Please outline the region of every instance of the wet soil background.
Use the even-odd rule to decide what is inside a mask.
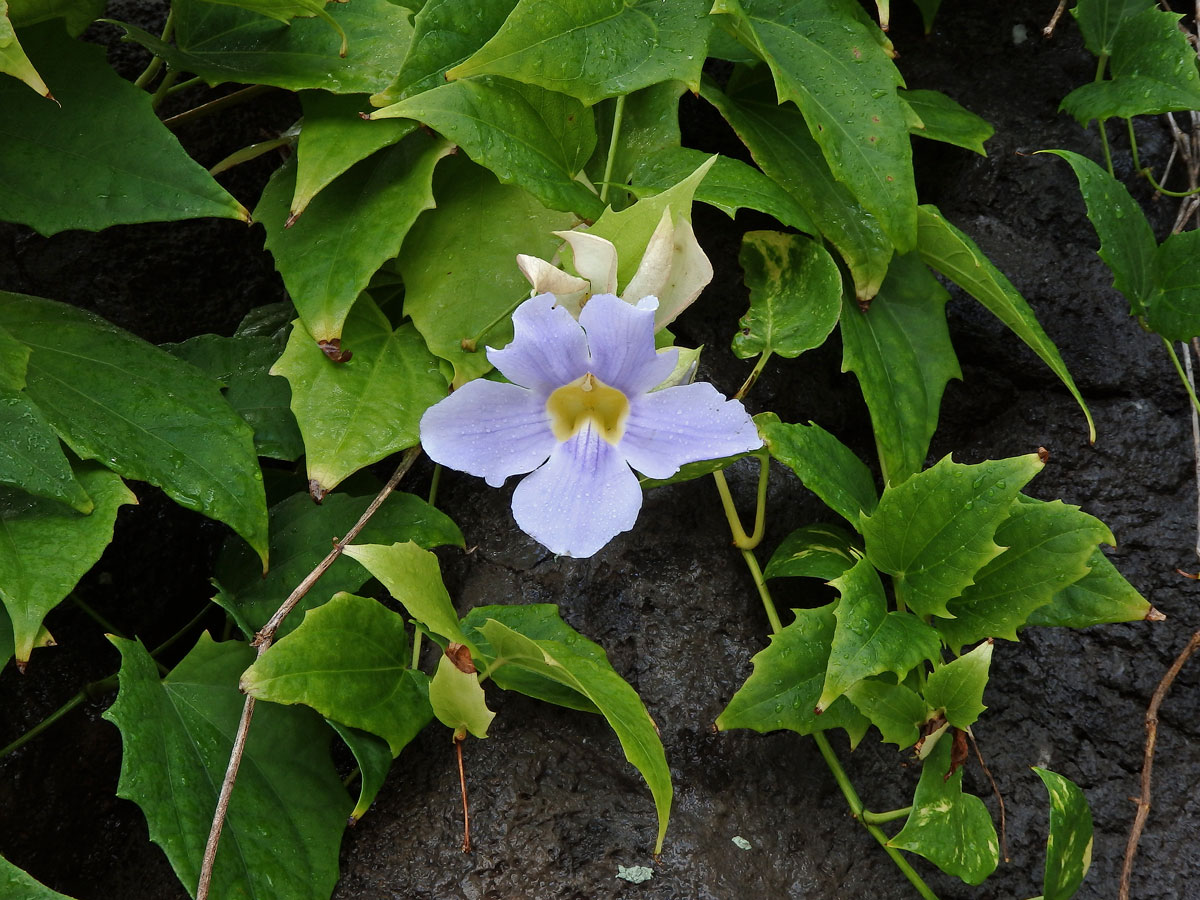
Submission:
[[[1141,762],[1145,705],[1163,672],[1200,623],[1194,584],[1173,571],[1196,568],[1196,496],[1186,399],[1159,340],[1137,328],[1095,252],[1096,240],[1066,163],[1028,153],[1052,146],[1100,157],[1097,137],[1055,110],[1063,95],[1091,78],[1095,68],[1068,16],[1051,42],[1039,35],[1055,3],[949,0],[927,38],[908,4],[895,4],[892,34],[909,87],[941,89],[997,127],[986,157],[918,140],[919,194],[974,238],[1031,303],[1092,407],[1099,435],[1093,447],[1076,404],[1042,363],[976,302],[956,291],[947,311],[965,379],[948,387],[930,460],[948,453],[967,463],[1048,448],[1052,459],[1029,493],[1080,505],[1112,526],[1117,566],[1169,619],[1085,630],[1029,629],[1018,643],[998,642],[977,737],[1006,801],[1010,861],[976,889],[914,862],[942,898],[1028,898],[1039,893],[1049,805],[1030,765],[1045,766],[1077,781],[1090,801],[1096,826],[1094,862],[1079,898],[1114,898]],[[569,623],[604,646],[617,670],[637,688],[660,727],[677,790],[667,844],[649,882],[634,886],[616,878],[618,865],[650,865],[655,829],[652,800],[603,720],[491,690],[492,738],[467,744],[474,851],[462,855],[457,770],[446,733],[431,727],[403,753],[369,815],[344,838],[338,898],[569,898],[914,897],[912,888],[853,819],[811,740],[791,734],[713,733],[711,724],[747,674],[769,631],[752,583],[733,549],[713,484],[707,479],[649,492],[637,527],[588,560],[555,559],[512,525],[505,490],[446,471],[438,501],[461,525],[471,551],[442,553],[446,582],[461,611],[487,603],[554,602]],[[0,230],[0,287],[78,303],[155,342],[208,331],[229,334],[246,309],[284,296],[259,232],[230,222],[192,222],[40,237],[10,226]],[[98,718],[113,697],[102,691],[0,764],[0,853],[57,889],[81,899],[186,897],[135,805],[115,798],[121,746],[116,728]],[[202,608],[223,528],[174,506],[153,488],[137,485],[141,506],[121,511],[116,541],[79,590],[115,627],[155,645]],[[1200,661],[1181,674],[1160,713],[1153,806],[1135,869],[1133,896],[1144,899],[1186,897],[1200,873],[1198,813]],[[47,620],[61,646],[35,654],[29,673],[0,672],[0,745],[23,733],[86,684],[116,671],[117,655],[82,611],[66,603]],[[816,421],[871,459],[869,420],[852,375],[841,375],[837,337],[796,361],[773,360],[747,402],[752,412],[773,409],[786,421]],[[677,323],[681,343],[708,346],[700,374],[731,394],[750,368],[724,351],[747,302],[736,261],[742,231],[771,223],[744,213],[735,221],[697,206],[695,228],[718,273],[702,299]],[[920,768],[869,735],[852,755],[839,732],[833,742],[868,808],[906,806]],[[205,165],[291,124],[297,109],[276,95],[221,118],[219,129],[179,133]],[[773,470],[764,557],[792,529],[830,516],[788,471]],[[697,147],[729,150],[732,138],[700,101],[684,98],[684,137]],[[249,206],[275,161],[235,169],[224,183]],[[825,603],[822,587],[784,580],[774,586],[780,608]],[[1139,124],[1143,160],[1161,166],[1170,148],[1163,122]],[[756,471],[750,465],[730,472],[736,498],[750,516]],[[1156,202],[1138,187],[1161,240],[1174,218],[1174,202]],[[152,28],[161,24],[139,4],[112,4],[108,14]],[[135,50],[115,45],[109,54],[126,75],[143,64]],[[997,812],[989,786],[972,761],[965,782]],[[407,487],[423,492],[431,470],[422,464]],[[1118,175],[1131,169],[1127,146],[1116,141]]]

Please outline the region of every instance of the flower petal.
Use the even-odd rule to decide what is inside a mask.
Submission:
[[[659,298],[660,303],[655,319],[656,331],[667,326],[693,302],[713,278],[713,270],[710,262],[697,241],[690,223],[682,218],[668,229],[669,207],[653,235],[637,271],[622,294],[623,299],[634,300],[651,292]]]
[[[679,352],[658,354],[654,346],[654,312],[657,302],[654,298],[643,298],[634,306],[610,294],[600,294],[592,297],[581,313],[580,323],[586,331],[591,355],[591,371],[604,383],[621,391],[628,397],[644,393],[662,383],[673,372]]]
[[[517,525],[556,554],[579,558],[590,557],[618,534],[633,527],[642,502],[642,494],[637,479],[616,448],[603,439],[589,424],[572,438],[556,447],[546,464],[521,481],[513,495],[512,508]]]
[[[543,403],[550,392],[588,372],[589,361],[587,341],[583,331],[567,309],[557,305],[554,294],[544,293],[525,301],[513,313],[515,337],[504,349],[487,348],[488,359],[511,382],[538,392]]]
[[[516,258],[518,267],[531,284],[535,295],[542,293],[552,293],[558,296],[576,293],[581,295],[590,291],[590,284],[585,280],[569,274],[542,259],[519,253]]]
[[[478,379],[468,383],[426,411],[421,420],[420,431],[424,450],[435,462],[483,478],[493,487],[499,487],[508,476],[532,471],[546,460],[556,445],[543,399],[534,393],[516,385]]]
[[[617,254],[614,245],[606,239],[583,231],[555,231],[555,235],[562,238],[571,246],[574,266],[579,275],[590,282],[592,293],[612,293],[616,291],[617,277]]]
[[[637,270],[620,297],[628,302],[635,302],[645,296],[652,295],[657,297],[668,281],[674,249],[674,227],[669,204],[664,210],[639,263]]]
[[[668,478],[684,464],[723,457],[757,449],[763,445],[755,425],[739,401],[726,399],[710,384],[701,382],[666,389],[631,399],[631,408],[618,449],[632,467],[650,478]]]

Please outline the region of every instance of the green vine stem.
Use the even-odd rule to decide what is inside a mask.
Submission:
[[[1187,392],[1194,409],[1200,412],[1200,401],[1184,371],[1177,354],[1172,344],[1168,339],[1162,338],[1165,346],[1179,377],[1182,382],[1184,387]]]
[[[1107,169],[1110,175],[1115,175],[1114,165],[1106,129],[1106,118],[1101,117],[1097,119],[1099,133]],[[1101,53],[1098,58],[1097,69],[1094,82],[1102,82],[1109,56],[1105,53]]]
[[[877,813],[864,809],[859,816],[860,820],[869,825],[878,825],[887,823],[908,816],[914,807],[909,806],[899,809]]]
[[[743,399],[755,383],[772,355],[772,350],[766,350],[762,354],[749,375],[732,399],[739,400]]]
[[[152,97],[151,103],[152,109],[156,110],[166,98],[169,90],[175,83],[179,77],[179,73],[169,68]]]
[[[602,202],[606,202],[614,165],[616,152],[622,125],[626,97],[623,93],[617,98],[615,107],[609,146],[605,165],[605,169],[599,195]]]
[[[911,810],[874,814],[867,811],[824,734],[818,731],[812,735],[825,762],[847,802],[852,814],[880,845],[924,900],[939,900],[911,865],[896,848],[889,846],[887,836],[878,826],[879,822],[901,817]],[[768,588],[752,549],[742,548],[741,551],[763,603],[773,634],[778,634],[783,628]],[[735,542],[744,534],[722,473],[714,473],[722,499],[722,503]],[[769,456],[762,454],[763,466],[760,480],[759,509],[765,505],[765,484]]]
[[[170,130],[175,130],[199,119],[233,106],[237,105],[276,88],[270,85],[254,85],[234,92],[163,120],[163,124]]]
[[[151,83],[165,63],[161,57],[154,56],[143,72],[137,78],[134,82],[135,86],[141,89],[145,89]],[[173,32],[175,11],[172,5],[168,13],[160,39],[165,43],[171,39]]]
[[[714,478],[733,537],[735,546],[742,550],[754,550],[762,540],[765,530],[766,495],[769,475],[769,455],[764,451],[760,451],[757,455],[760,461],[760,474],[758,484],[754,531],[748,536],[742,526],[723,472],[719,470],[713,473]]]
[[[1176,198],[1187,198],[1200,193],[1200,185],[1187,191],[1173,191],[1162,186],[1154,177],[1150,167],[1143,168],[1140,161],[1132,118],[1125,119],[1127,125],[1133,163],[1135,171],[1144,176],[1157,193]]]
[[[208,170],[210,175],[216,176],[238,165],[244,164],[281,147],[287,146],[295,141],[296,135],[290,130],[277,138],[253,144],[236,151],[220,161]]]
[[[443,467],[439,464],[435,464],[431,480],[427,501],[429,506],[436,506],[436,501]]]

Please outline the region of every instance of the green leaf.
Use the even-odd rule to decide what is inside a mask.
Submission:
[[[999,855],[999,843],[987,809],[979,798],[962,792],[963,768],[950,775],[950,740],[941,740],[925,761],[914,797],[913,808],[902,830],[888,842],[888,846],[910,851],[924,857],[943,871],[973,885],[981,883],[996,869]]]
[[[625,186],[633,180],[635,171],[648,161],[679,152],[695,156],[679,163],[679,169],[672,178],[666,179],[653,190],[634,192],[641,196],[659,192],[683,180],[713,154],[681,148],[682,137],[679,125],[680,96],[689,88],[680,81],[667,80],[624,96],[623,111],[613,146],[613,127],[619,98],[601,102],[594,109],[598,136],[597,147],[587,167],[592,184],[602,185],[607,176],[610,185],[609,202],[617,210],[623,209],[632,199],[627,191],[611,189]]]
[[[747,163],[725,156],[718,156],[712,168],[696,190],[695,200],[709,204],[734,218],[738,210],[745,208],[757,210],[773,217],[782,224],[810,234],[817,234],[817,228],[808,213],[784,188]],[[695,149],[675,146],[641,156],[632,172],[634,194],[641,197],[657,193],[681,181],[702,164],[711,155]]]
[[[853,748],[869,728],[869,721],[843,696],[835,700],[820,715],[816,711],[825,677],[835,630],[834,603],[820,608],[793,610],[796,619],[771,637],[769,645],[752,658],[753,671],[715,722],[718,729],[748,728],[763,733],[786,728],[802,735],[838,728],[846,730]]]
[[[52,94],[23,50],[8,16],[8,5],[6,0],[0,0],[0,73],[7,74],[19,79],[43,97],[52,98]]]
[[[15,649],[13,628],[11,620],[4,605],[0,602],[0,673],[4,669],[8,662],[13,657]]]
[[[1178,28],[1180,15],[1158,9],[1152,4],[1142,11],[1124,20],[1114,35],[1108,66],[1111,80],[1096,81],[1077,88],[1064,99],[1060,107],[1085,127],[1090,120],[1116,116],[1128,118],[1136,115],[1155,114],[1200,107],[1200,73],[1197,69],[1195,51],[1184,32]]]
[[[4,390],[19,391],[25,387],[27,379],[28,360],[31,354],[31,349],[19,341],[7,330],[0,326],[0,389]]]
[[[48,236],[67,229],[96,231],[117,224],[209,217],[249,219],[248,212],[187,154],[151,109],[150,96],[118,76],[107,63],[103,48],[67,38],[59,23],[47,23],[22,31],[23,46],[44,78],[54,85],[59,106],[36,95],[14,80],[0,78],[0,220],[25,224]]]
[[[523,668],[507,666],[491,671],[490,667],[497,654],[480,628],[489,620],[495,620],[526,637],[536,640],[547,640],[568,645],[575,654],[586,657],[601,665],[608,665],[607,655],[602,647],[577,632],[561,619],[557,606],[550,604],[522,604],[518,605],[491,605],[473,608],[460,622],[464,632],[470,636],[489,668],[489,675],[499,687],[557,705],[586,712],[599,713],[599,709],[587,696],[570,686]]]
[[[359,771],[359,797],[354,809],[348,816],[348,823],[352,828],[365,815],[384,783],[389,772],[393,758],[387,742],[372,734],[327,720],[352,753]]]
[[[1081,628],[1091,625],[1152,619],[1156,611],[1122,575],[1100,549],[1096,548],[1088,560],[1090,570],[1084,577],[1060,590],[1048,604],[1032,611],[1025,625],[1072,627]]]
[[[717,459],[700,461],[683,465],[675,474],[664,479],[651,479],[644,476],[639,476],[639,482],[644,490],[694,480],[718,471],[722,471],[737,461],[753,455],[757,455],[757,451],[753,453],[743,453]]]
[[[1050,825],[1046,848],[1046,858],[1043,888],[1043,900],[1067,900],[1074,896],[1090,868],[1093,845],[1093,821],[1084,793],[1070,780],[1053,772],[1034,766],[1033,770],[1045,784],[1050,800]]]
[[[18,868],[0,855],[0,896],[19,898],[23,900],[70,900],[72,899],[47,887],[24,871]]]
[[[792,469],[804,484],[832,509],[858,529],[861,516],[875,510],[878,500],[873,477],[866,465],[836,438],[814,423],[808,425],[776,423],[763,426],[761,432],[772,456]]]
[[[883,742],[896,744],[899,750],[914,745],[920,736],[919,727],[926,715],[927,707],[921,697],[905,686],[869,678],[852,685],[845,691],[845,696],[881,732]]]
[[[984,144],[994,133],[994,128],[987,121],[968,110],[940,91],[928,90],[905,90],[899,94],[902,103],[906,105],[918,116],[922,123],[920,127],[910,127],[910,134],[962,147],[986,157]]]
[[[1104,169],[1085,157],[1066,150],[1047,150],[1042,152],[1055,154],[1068,162],[1075,174],[1088,211],[1088,216],[1100,239],[1099,255],[1114,275],[1113,286],[1125,296],[1133,315],[1140,315],[1153,292],[1155,255],[1157,243],[1147,219],[1124,185]]]
[[[461,629],[457,613],[442,581],[437,557],[411,541],[389,545],[360,543],[346,547],[345,554],[356,560],[384,585],[392,596],[403,605],[410,615],[430,631],[452,642],[463,644],[471,651],[472,658],[480,656],[474,643]]]
[[[813,577],[828,581],[839,577],[857,561],[854,551],[862,552],[856,537],[838,526],[827,524],[816,524],[802,527],[788,535],[774,553],[764,570],[764,577],[768,579],[780,577]]]
[[[550,232],[571,227],[575,216],[545,209],[536,199],[518,187],[500,184],[492,174],[457,155],[440,167],[435,182],[438,209],[419,218],[405,240],[396,263],[405,281],[404,313],[410,317],[434,354],[453,363],[455,387],[492,369],[484,351],[486,346],[502,347],[512,339],[511,311],[529,296],[529,284],[516,266],[514,255],[517,250],[543,258],[552,257],[560,241]]]
[[[258,552],[266,568],[267,514],[261,472],[254,449],[252,430],[222,396],[218,385],[194,367],[87,312],[50,300],[0,291],[0,324],[34,350],[29,362],[27,392],[65,442],[80,458],[97,460],[123,476],[160,486],[176,503],[229,525]]]
[[[694,90],[698,89],[701,67],[706,56],[708,0],[677,0],[671,3],[648,0],[520,0],[495,35],[468,59],[444,73],[448,81],[480,75],[497,75],[569,94],[589,106],[605,98],[625,94],[670,79],[682,81]]]
[[[1200,279],[1195,270],[1195,261],[1200,251],[1200,232],[1188,231],[1171,235],[1157,249],[1154,259],[1153,274],[1156,290],[1148,299],[1146,305],[1146,321],[1150,328],[1168,340],[1187,341],[1200,334]]]
[[[240,686],[249,695],[278,704],[304,704],[317,710],[326,718],[385,738],[394,758],[431,720],[428,678],[421,671],[410,668],[411,652],[402,617],[374,600],[338,592],[324,605],[308,610],[298,628],[275,643],[242,674]]]
[[[296,179],[287,222],[293,221],[306,209],[312,198],[355,164],[387,146],[397,143],[417,127],[415,122],[397,121],[375,124],[363,120],[359,112],[368,106],[367,98],[361,94],[339,95],[320,90],[308,90],[300,93],[303,120],[296,151]]]
[[[76,37],[104,12],[105,0],[9,0],[9,17],[15,27],[21,28],[57,18],[63,19],[66,28],[71,37]]]
[[[834,611],[837,622],[834,632],[824,685],[817,703],[817,710],[825,710],[851,686],[865,678],[887,671],[894,672],[898,680],[903,680],[910,670],[926,660],[934,660],[939,656],[940,643],[936,631],[909,612],[888,611],[882,583],[875,569],[867,559],[861,557],[856,564],[830,583],[842,596]]]
[[[84,463],[77,466],[74,475],[96,506],[89,515],[83,515],[53,500],[34,497],[21,491],[0,488],[0,598],[11,619],[16,661],[23,667],[37,643],[45,615],[59,603],[99,558],[112,538],[117,511],[120,506],[138,502],[119,476],[97,465]]]
[[[864,302],[875,296],[886,273],[894,249],[874,217],[863,208],[844,185],[835,178],[799,111],[750,96],[730,99],[707,80],[702,85],[701,96],[715,106],[749,150],[755,162],[764,173],[783,188],[801,205],[825,238],[836,247],[850,271],[857,299]]]
[[[880,227],[901,254],[913,249],[916,242],[916,194],[907,121],[896,90],[904,81],[872,30],[877,31],[873,23],[864,22],[852,0],[817,0],[788,4],[770,0],[717,0],[712,11],[732,16],[741,39],[767,63],[774,78],[779,104],[791,100],[799,107],[835,178],[847,187],[858,202],[878,220]]]
[[[1115,544],[1111,530],[1099,520],[1061,501],[1043,502],[1023,498],[1011,507],[1009,517],[1002,522],[995,533],[996,542],[1007,549],[980,570],[958,598],[946,604],[954,618],[934,622],[951,649],[986,638],[1017,640],[1016,632],[1036,609],[1046,605],[1062,589],[1086,576],[1090,570],[1090,562],[1100,543]]]
[[[1044,465],[1036,454],[969,465],[954,463],[948,455],[932,467],[885,491],[874,513],[860,519],[867,557],[878,568],[894,577],[897,598],[919,615],[950,616],[946,603],[960,595],[984,566],[1004,550],[992,540],[997,528],[1008,515],[1017,493]]]
[[[343,38],[323,21],[302,18],[286,26],[251,11],[201,0],[174,0],[175,45],[167,44],[158,37],[132,25],[120,23],[130,38],[165,60],[173,68],[193,73],[213,86],[226,82],[272,85],[290,90],[321,89],[337,93],[373,93],[384,88],[402,63],[412,37],[411,11],[386,0],[356,0],[352,3],[333,3],[328,14],[344,32],[348,50],[344,58],[339,55]]]
[[[240,642],[216,643],[205,633],[191,651],[161,683],[155,663],[140,642],[109,637],[122,654],[119,697],[104,715],[122,731],[123,751],[118,796],[136,802],[146,816],[151,840],[162,847],[184,886],[197,884],[205,844],[244,702],[237,678],[254,659],[254,650]],[[213,871],[212,897],[285,898],[292,900],[327,900],[338,877],[338,848],[350,803],[329,755],[329,731],[318,717],[309,710],[261,704],[257,707]]]
[[[253,635],[270,619],[286,597],[328,554],[331,540],[345,535],[367,509],[373,497],[334,493],[317,505],[306,491],[287,498],[271,508],[270,536],[271,569],[264,578],[257,561],[241,543],[227,541],[216,563],[215,577],[219,590],[214,600],[230,613],[245,635]],[[359,541],[412,540],[421,546],[463,545],[462,535],[452,521],[444,514],[410,493],[393,492],[359,534]],[[325,604],[337,591],[357,591],[371,575],[352,559],[339,557],[301,600],[296,610],[284,621],[277,635],[282,636],[299,625],[301,612]]]
[[[937,669],[928,676],[924,695],[925,701],[932,710],[941,709],[951,726],[961,729],[968,729],[986,708],[982,700],[988,677],[994,644],[989,639],[962,656]]]
[[[999,270],[995,268],[973,241],[944,219],[935,206],[924,205],[919,207],[918,249],[924,262],[968,292],[998,318],[1036,353],[1054,372],[1077,401],[1088,422],[1090,442],[1095,440],[1095,428],[1091,414],[1053,343],[1044,332],[1026,301]]]
[[[473,161],[491,170],[502,183],[517,185],[532,194],[547,208],[576,213],[586,219],[595,219],[605,210],[605,204],[576,178],[596,146],[596,135],[592,111],[567,95],[497,77],[482,77],[465,81],[455,81],[415,95],[371,114],[372,119],[405,118],[419,121],[460,146]]]
[[[296,321],[286,349],[270,373],[286,377],[292,386],[291,406],[304,439],[308,477],[314,489],[324,494],[359,469],[419,442],[419,421],[426,409],[446,396],[446,380],[412,324],[407,323],[394,330],[369,295],[364,294],[352,309],[344,327],[341,347],[354,353],[350,360],[336,363],[325,354],[300,320]]]
[[[753,231],[744,234],[739,260],[750,295],[750,309],[742,318],[732,344],[733,353],[740,359],[773,354],[789,358],[822,345],[837,323],[841,307],[842,279],[836,263],[820,243],[803,236],[771,231]]]
[[[429,685],[429,702],[435,715],[440,722],[453,730],[456,739],[461,740],[468,733],[479,739],[487,738],[487,730],[496,714],[487,707],[483,689],[474,671],[467,672],[458,668],[448,655],[444,654],[440,657],[437,670]]]
[[[571,645],[552,640],[527,637],[497,620],[489,620],[479,628],[497,655],[492,667],[513,666],[555,681],[584,695],[598,708],[618,737],[627,760],[642,774],[653,796],[659,823],[655,854],[661,852],[670,812],[672,797],[671,777],[657,729],[637,694],[605,660],[597,660],[593,655],[577,653]]]
[[[274,174],[253,214],[267,229],[266,245],[309,332],[320,342],[338,339],[348,312],[381,264],[397,254],[407,232],[422,211],[435,207],[432,185],[434,167],[454,149],[448,143],[418,132],[356,164],[311,200],[307,214],[286,227],[295,186],[295,165],[290,162]]]
[[[1080,0],[1071,11],[1077,21],[1084,38],[1085,46],[1096,56],[1112,54],[1114,47],[1114,39],[1130,18],[1154,6],[1154,0]]]
[[[466,60],[494,35],[512,11],[517,0],[428,0],[417,13],[414,22],[414,32],[410,48],[396,77],[386,89],[371,98],[372,106],[383,107],[445,83],[444,73],[450,68]]]
[[[945,313],[949,295],[915,254],[895,258],[879,294],[864,313],[847,296],[842,303],[843,372],[854,371],[870,412],[884,483],[897,484],[922,468],[937,424],[941,399],[948,380],[963,377],[950,339]]]
[[[75,477],[56,434],[39,409],[24,392],[0,388],[0,484],[8,485],[34,495],[60,501],[84,515],[92,511],[93,503]]]
[[[253,429],[257,455],[293,462],[304,452],[303,440],[290,406],[291,391],[283,378],[271,376],[269,370],[284,348],[287,333],[282,330],[275,335],[239,334],[229,337],[212,334],[199,335],[179,344],[167,345],[163,348],[200,369],[226,387],[225,396],[229,403]]]

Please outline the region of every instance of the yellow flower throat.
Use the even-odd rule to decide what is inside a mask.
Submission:
[[[571,438],[589,421],[593,422],[602,437],[611,444],[616,445],[623,435],[629,411],[629,401],[621,391],[603,383],[590,372],[553,391],[546,402],[546,410],[550,417],[552,432],[560,443]]]

